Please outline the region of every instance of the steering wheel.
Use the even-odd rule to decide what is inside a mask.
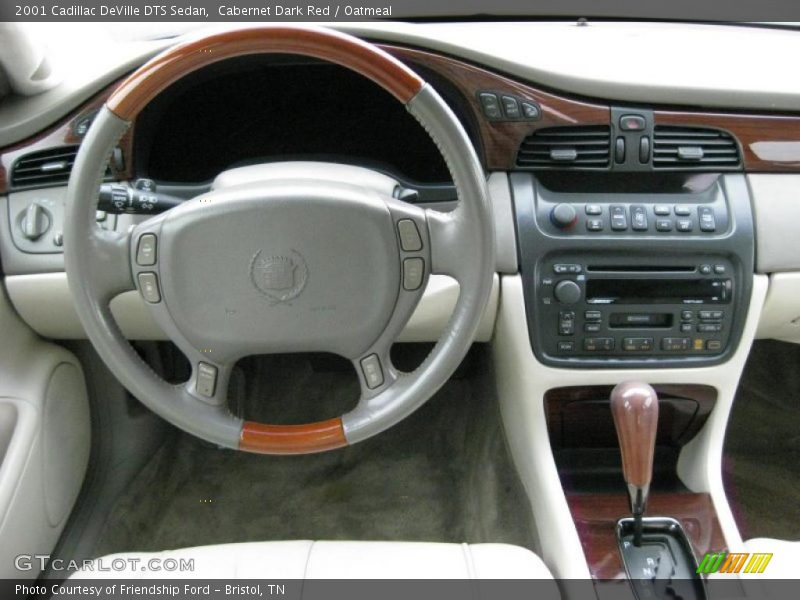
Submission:
[[[399,422],[425,403],[450,377],[470,347],[491,291],[494,269],[494,228],[484,173],[462,125],[434,89],[408,67],[375,46],[348,35],[320,28],[273,26],[213,34],[169,48],[133,73],[108,99],[80,147],[69,184],[64,234],[66,271],[80,321],[98,353],[121,383],[146,406],[179,428],[209,442],[246,451],[273,454],[293,454],[326,451],[364,440]],[[345,177],[325,177],[324,170],[289,169],[278,177],[237,179],[152,218],[124,233],[101,229],[94,220],[99,188],[111,153],[140,111],[167,86],[192,71],[228,58],[262,53],[299,54],[333,62],[363,75],[393,95],[429,133],[445,159],[458,193],[459,203],[453,212],[439,212],[402,202],[364,172],[352,171]],[[227,408],[228,379],[235,362],[248,354],[333,352],[353,361],[362,389],[356,408],[338,418],[301,425],[275,425],[244,421]],[[174,385],[163,380],[136,354],[115,323],[108,305],[117,294],[137,288],[157,321],[192,364],[192,375],[186,383]],[[414,372],[400,373],[391,362],[390,349],[421,298],[430,273],[448,274],[457,280],[461,290],[451,320],[426,360]]]

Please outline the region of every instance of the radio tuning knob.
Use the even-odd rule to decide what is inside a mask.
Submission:
[[[562,229],[572,226],[577,220],[577,213],[574,207],[570,204],[564,203],[560,203],[553,208],[550,214],[550,218],[554,225],[559,228]]]
[[[579,301],[581,296],[581,289],[576,282],[569,280],[565,280],[560,282],[555,286],[554,293],[555,297],[561,304],[573,304]]]

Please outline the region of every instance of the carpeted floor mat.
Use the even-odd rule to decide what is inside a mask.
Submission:
[[[736,396],[725,442],[724,476],[726,490],[744,538],[765,537],[794,540],[800,540],[800,346],[771,340],[756,342],[750,355]]]
[[[468,376],[453,379],[419,411],[389,431],[353,447],[320,455],[287,457],[258,456],[209,446],[187,435],[177,433],[163,446],[117,502],[94,552],[97,556],[120,551],[150,551],[199,545],[260,540],[316,539],[441,541],[446,542],[504,542],[533,547],[533,532],[529,506],[507,454],[496,401],[486,376],[478,373],[488,361],[485,356],[468,368]],[[306,357],[251,358],[240,366],[238,402],[248,417],[279,422],[314,420],[339,414],[358,392],[354,373],[315,369]]]

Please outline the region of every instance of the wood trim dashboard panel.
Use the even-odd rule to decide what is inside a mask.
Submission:
[[[467,116],[477,123],[484,165],[487,170],[514,170],[517,148],[524,138],[539,129],[554,126],[607,124],[610,120],[610,104],[605,101],[590,101],[557,94],[455,58],[423,50],[380,43],[381,48],[401,61],[428,69],[450,82],[464,98],[472,114]],[[759,114],[716,111],[655,109],[654,114],[656,124],[715,127],[726,130],[737,138],[742,146],[745,172],[800,172],[800,114]],[[72,123],[79,117],[99,108],[121,84],[120,79],[49,129],[18,144],[0,150],[0,194],[8,193],[10,186],[10,169],[17,157],[30,152],[81,142],[72,129]],[[502,91],[540,104],[542,117],[535,121],[490,121],[484,117],[477,94],[481,90]],[[130,179],[134,172],[132,162],[133,128],[122,139],[120,145],[125,158],[125,167],[112,171],[116,179]]]

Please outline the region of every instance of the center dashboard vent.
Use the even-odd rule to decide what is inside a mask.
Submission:
[[[517,167],[534,169],[543,168],[553,168],[604,169],[609,167],[611,136],[609,126],[600,125],[596,126],[571,126],[540,129],[523,140],[518,152],[516,161]]]
[[[27,154],[18,159],[14,164],[11,171],[11,184],[15,187],[46,186],[60,184],[64,184],[68,181],[78,150],[78,146],[64,146]]]
[[[726,132],[709,128],[656,125],[654,129],[653,160],[653,169],[672,169],[676,170],[697,169],[719,170],[738,169],[741,163],[738,146],[735,139]]]

